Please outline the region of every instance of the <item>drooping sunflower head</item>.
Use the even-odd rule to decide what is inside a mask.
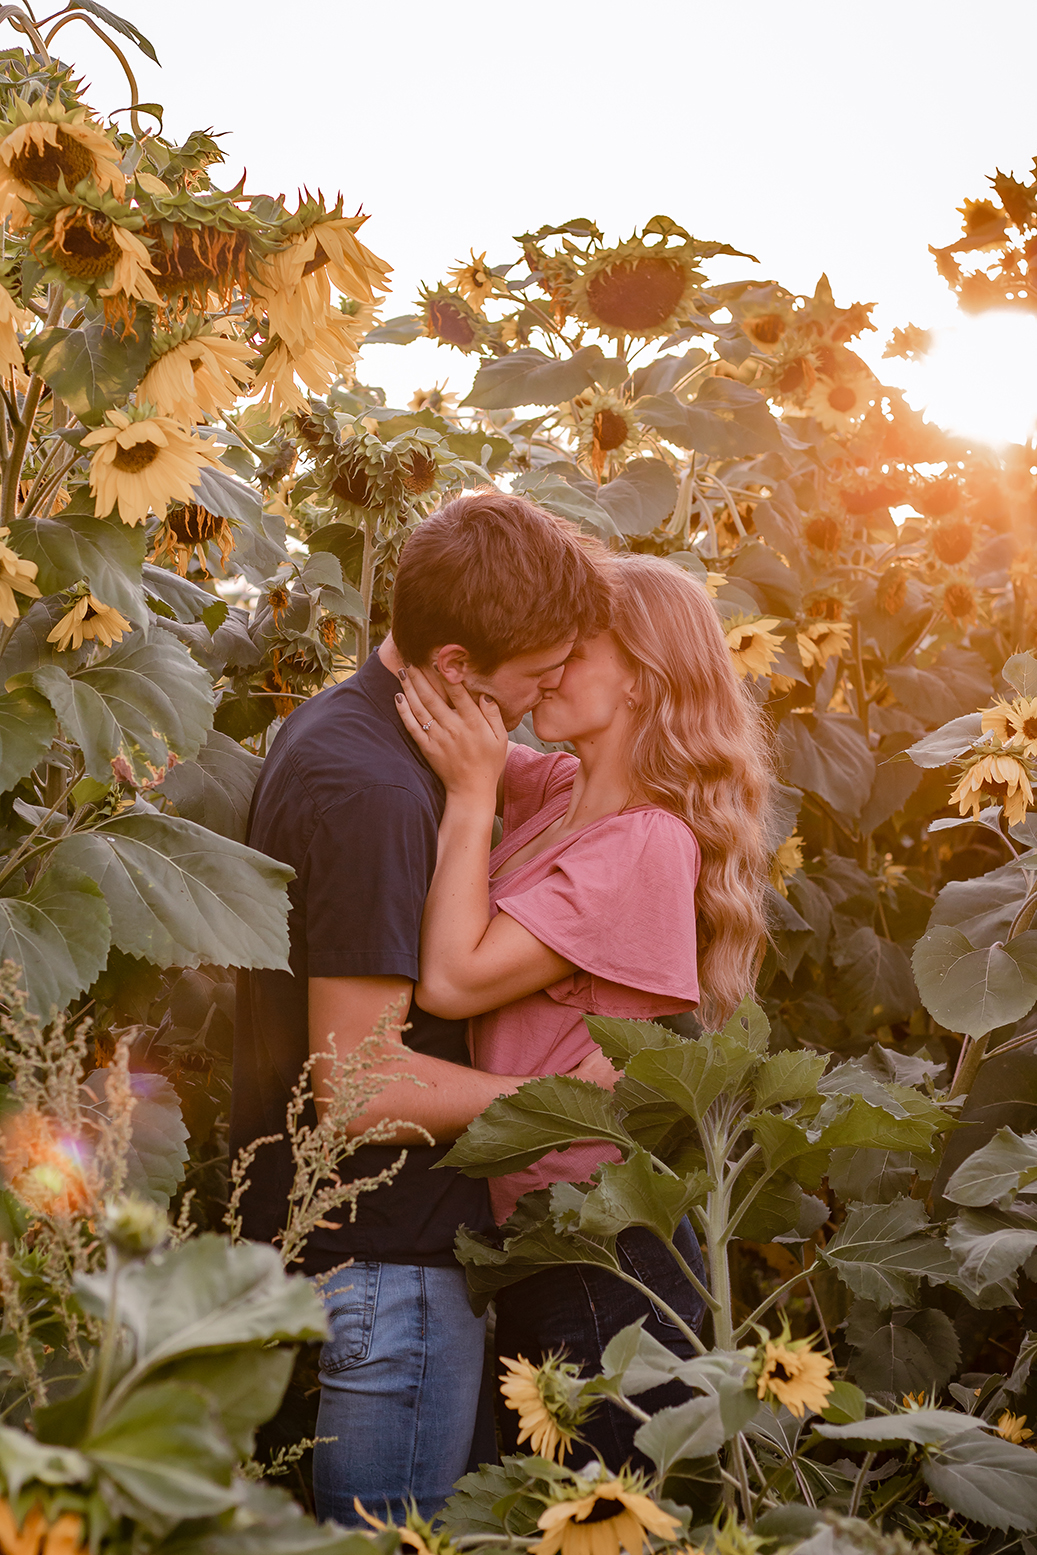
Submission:
[[[521,1356],[514,1360],[501,1357],[505,1370],[501,1375],[501,1392],[507,1407],[518,1413],[520,1426],[519,1444],[529,1440],[532,1452],[551,1461],[562,1462],[570,1450],[573,1437],[593,1406],[580,1398],[582,1387],[580,1368],[550,1354],[538,1367]]]
[[[984,732],[992,732],[1003,745],[1019,744],[1026,755],[1032,758],[1037,757],[1037,698],[1019,697],[1009,701],[998,697],[993,707],[984,711],[982,717],[982,728]]]
[[[777,661],[784,642],[772,629],[780,624],[779,619],[767,617],[748,619],[737,617],[726,626],[725,635],[735,670],[741,680],[750,675],[754,680],[768,674],[771,665]]]
[[[957,804],[961,817],[971,812],[974,818],[978,817],[983,803],[1002,805],[1008,825],[1020,825],[1033,801],[1033,768],[1023,753],[1010,750],[1002,752],[974,752],[965,760],[963,773],[948,800],[948,805]]]
[[[964,502],[964,490],[962,484],[952,476],[944,476],[926,482],[915,489],[913,499],[920,512],[930,519],[942,519],[959,510]]]
[[[212,514],[201,503],[176,503],[169,507],[155,538],[153,560],[158,561],[165,555],[173,563],[182,577],[186,575],[192,553],[197,555],[203,574],[209,576],[205,550],[210,542],[214,542],[220,550],[221,564],[224,570],[235,543],[232,524],[227,518]]]
[[[4,119],[0,123],[0,215],[9,215],[17,228],[28,224],[27,204],[38,199],[40,189],[73,191],[84,179],[121,200],[125,192],[125,179],[118,166],[119,150],[81,104],[67,109],[57,98],[29,100],[15,96]]]
[[[582,395],[572,401],[563,422],[572,426],[577,438],[577,456],[588,461],[599,483],[606,472],[611,473],[622,467],[644,442],[644,434],[630,405],[614,393],[598,391]]]
[[[478,350],[486,337],[486,322],[460,292],[441,286],[434,293],[424,287],[419,294],[425,321],[425,333],[429,337],[467,353]]]
[[[631,338],[646,339],[668,334],[679,325],[697,287],[705,278],[698,267],[696,245],[686,232],[665,218],[655,218],[643,232],[612,248],[592,248],[577,268],[568,290],[572,312],[588,326],[613,339]]]
[[[844,533],[843,526],[836,517],[830,514],[823,514],[810,519],[804,526],[804,535],[810,545],[826,553],[833,554],[839,549]]]
[[[907,594],[907,586],[909,575],[906,569],[898,564],[894,564],[884,570],[878,581],[876,593],[876,606],[885,613],[892,616],[898,614],[906,602]]]
[[[972,552],[975,539],[975,534],[971,523],[964,517],[948,519],[940,523],[931,531],[930,540],[934,554],[941,563],[948,566],[957,566],[964,562]]]
[[[788,896],[787,879],[802,869],[804,861],[803,852],[804,840],[797,832],[793,832],[780,845],[772,858],[769,877],[772,885],[784,896]]]
[[[680,1521],[657,1504],[646,1491],[643,1479],[624,1468],[614,1477],[604,1470],[594,1480],[575,1475],[571,1483],[556,1481],[553,1486],[555,1498],[537,1520],[543,1537],[531,1547],[531,1555],[618,1555],[639,1555],[650,1546],[650,1535],[670,1542],[681,1527]]]
[[[941,597],[941,604],[944,614],[959,627],[963,627],[975,621],[978,616],[978,602],[975,592],[970,583],[963,580],[956,580],[946,584]]]
[[[414,474],[405,468],[401,454],[381,441],[375,434],[360,430],[344,437],[323,466],[322,488],[329,499],[349,515],[354,509],[366,514],[376,513],[380,521],[397,519],[407,503],[407,493],[404,481],[405,474]]]

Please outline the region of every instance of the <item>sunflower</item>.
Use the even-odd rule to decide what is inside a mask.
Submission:
[[[186,575],[192,552],[196,552],[203,572],[207,577],[206,547],[211,541],[218,545],[224,570],[235,543],[231,524],[226,518],[213,514],[196,501],[185,504],[171,504],[156,536],[152,560],[157,562],[164,556],[168,557],[182,577]]]
[[[486,251],[476,258],[473,248],[470,252],[470,262],[449,270],[447,274],[454,284],[455,289],[477,310],[481,312],[486,299],[493,294],[494,278],[485,265]]]
[[[518,1412],[520,1425],[519,1446],[528,1439],[534,1454],[561,1463],[571,1446],[573,1435],[591,1407],[580,1403],[581,1384],[578,1367],[550,1354],[538,1368],[520,1355],[516,1361],[502,1357],[506,1372],[501,1374],[501,1393],[508,1407]]]
[[[90,489],[95,498],[97,517],[107,517],[118,505],[120,521],[131,526],[144,520],[152,510],[162,518],[170,501],[194,502],[194,486],[203,468],[219,463],[216,454],[199,438],[167,416],[160,416],[145,405],[133,420],[125,413],[114,409],[107,412],[108,425],[86,434],[81,446],[95,449],[90,462]]]
[[[55,1120],[31,1106],[26,1106],[5,1122],[0,1140],[0,1162],[7,1185],[27,1207],[38,1215],[67,1218],[92,1206],[93,1194],[87,1179],[83,1151],[79,1141],[65,1134]]]
[[[825,1409],[828,1397],[834,1385],[828,1376],[833,1364],[829,1358],[812,1351],[807,1341],[779,1342],[767,1340],[758,1361],[757,1397],[762,1400],[770,1396],[772,1402],[785,1405],[795,1417],[802,1419],[808,1410],[819,1413]]]
[[[810,520],[804,527],[804,535],[810,544],[823,551],[833,553],[838,550],[843,537],[843,528],[838,520],[830,515],[823,515]]]
[[[960,816],[964,816],[971,811],[973,818],[978,818],[983,801],[1002,804],[1006,818],[1011,826],[1021,823],[1033,801],[1030,772],[1023,758],[1010,752],[977,755],[965,770],[948,800],[948,804],[958,803]]]
[[[99,125],[90,118],[88,108],[79,105],[67,110],[59,101],[40,99],[31,103],[17,96],[0,126],[0,217],[9,216],[15,229],[28,225],[30,219],[25,202],[36,202],[40,187],[56,189],[61,180],[69,191],[84,179],[121,200],[125,192],[125,180],[118,166],[119,152]]]
[[[9,377],[24,370],[24,362],[19,330],[25,330],[33,319],[31,312],[18,307],[10,293],[5,287],[0,286],[0,377]]]
[[[19,1529],[9,1501],[0,1499],[0,1547],[5,1555],[74,1555],[87,1546],[83,1538],[83,1521],[79,1515],[69,1512],[62,1513],[52,1524],[48,1522],[39,1503],[33,1506]]]
[[[1021,1445],[1035,1435],[1032,1430],[1026,1427],[1027,1415],[1016,1415],[1005,1409],[999,1416],[996,1427],[998,1435],[1008,1442]]]
[[[588,460],[599,484],[607,470],[610,474],[623,466],[644,441],[644,435],[630,407],[621,399],[610,393],[596,392],[580,396],[570,402],[569,413],[563,418],[577,433],[577,456]]]
[[[110,275],[111,284],[97,288],[97,295],[106,299],[106,313],[132,318],[131,301],[138,300],[159,308],[161,299],[151,279],[154,269],[146,247],[139,237],[104,211],[84,205],[60,207],[31,239],[30,246],[36,256],[55,266],[72,281],[95,283]]]
[[[744,679],[750,674],[755,680],[768,673],[770,665],[778,659],[778,652],[783,646],[783,639],[772,632],[771,628],[780,624],[779,618],[764,617],[753,620],[738,620],[727,628],[725,635],[732,657],[733,665],[740,679]]]
[[[118,610],[101,602],[91,593],[83,593],[47,637],[47,641],[55,643],[59,652],[79,649],[85,640],[97,640],[109,647],[131,629],[130,623]]]
[[[485,339],[487,325],[485,319],[466,300],[460,292],[441,286],[434,293],[425,288],[420,291],[420,298],[425,317],[425,334],[443,344],[452,346],[466,353],[478,349]]]
[[[576,1482],[585,1493],[550,1504],[537,1520],[543,1537],[530,1547],[532,1555],[615,1555],[624,1550],[630,1555],[642,1555],[643,1550],[650,1547],[649,1534],[664,1540],[671,1540],[681,1525],[678,1519],[665,1512],[641,1490],[641,1480],[627,1474],[615,1478]]]
[[[953,477],[944,476],[930,481],[918,487],[913,494],[913,500],[919,511],[927,517],[935,519],[943,518],[956,511],[961,507],[964,499],[964,491],[960,482]]]
[[[798,405],[802,398],[812,390],[817,381],[817,372],[813,354],[799,346],[776,355],[769,370],[775,394],[781,402]]]
[[[426,409],[437,415],[450,418],[459,399],[459,394],[446,392],[446,380],[441,384],[436,382],[430,390],[417,389],[408,406],[409,411],[418,413]]]
[[[1012,702],[998,697],[993,707],[982,713],[982,732],[993,732],[999,741],[1006,745],[1020,740],[1024,755],[1037,758],[1037,698],[1016,698]]]
[[[174,335],[159,339],[156,356],[138,387],[139,402],[153,404],[160,414],[185,422],[199,422],[228,408],[248,389],[254,375],[248,364],[253,354],[248,345],[228,334],[207,331],[177,339]]]
[[[853,430],[868,408],[875,393],[875,379],[862,367],[833,379],[819,378],[803,401],[803,411],[812,417],[827,431],[846,434]]]
[[[773,856],[771,861],[769,878],[771,883],[782,895],[787,897],[786,879],[802,869],[804,860],[803,855],[804,839],[794,831],[781,844]]]
[[[933,529],[930,537],[933,551],[939,561],[949,566],[957,566],[966,560],[973,548],[974,532],[971,524],[963,517],[942,522]]]
[[[978,603],[971,585],[963,581],[954,581],[947,584],[943,591],[941,603],[945,615],[958,626],[966,626],[978,617]]]
[[[39,566],[34,562],[24,559],[2,542],[0,538],[0,620],[4,626],[11,626],[19,617],[19,608],[15,596],[16,592],[33,599],[41,597],[39,589],[34,582]],[[10,531],[6,526],[0,529],[0,537],[6,538]]]
[[[388,290],[388,266],[355,238],[355,233],[366,217],[343,218],[340,214],[326,214],[317,202],[308,202],[286,226],[288,245],[254,262],[250,294],[265,307],[271,334],[276,334],[292,352],[303,352],[326,328],[331,307],[331,283],[350,298],[372,305],[376,293]]]
[[[578,269],[569,287],[571,311],[587,325],[614,339],[628,337],[644,339],[672,333],[687,310],[696,287],[704,278],[697,267],[692,241],[668,248],[668,236],[655,244],[646,243],[643,236],[634,236],[624,244],[592,253]],[[679,228],[668,234],[687,236]]]
[[[787,320],[779,313],[772,311],[761,311],[738,317],[738,322],[757,350],[769,356],[777,351],[788,328]]]
[[[310,407],[295,382],[298,377],[314,396],[323,396],[335,380],[347,374],[356,356],[363,331],[358,331],[354,318],[329,312],[319,331],[304,349],[293,351],[275,335],[268,344],[252,390],[274,418],[290,411],[306,416]]]
[[[852,634],[852,624],[847,622],[816,620],[797,633],[797,644],[804,669],[809,669],[814,665],[823,668],[829,658],[840,657],[845,649],[849,646]]]

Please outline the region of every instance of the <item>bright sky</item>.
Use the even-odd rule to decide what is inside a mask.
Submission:
[[[936,351],[925,365],[883,362],[880,373],[951,428],[998,441],[1027,435],[1037,415],[1037,321],[1026,318],[962,320],[927,251],[957,236],[962,198],[982,195],[995,166],[1025,177],[1037,148],[1032,72],[1037,16],[1032,0],[1002,0],[994,11],[978,11],[974,0],[728,0],[555,0],[551,5],[482,6],[448,0],[381,0],[376,4],[318,0],[107,0],[151,37],[164,67],[161,72],[130,48],[142,98],[167,105],[166,131],[178,139],[197,126],[227,129],[227,186],[246,166],[250,190],[292,193],[301,181],[371,213],[365,240],[394,265],[396,287],[384,315],[409,312],[418,280],[436,281],[473,246],[495,264],[512,255],[511,235],[577,215],[591,216],[612,240],[661,211],[702,236],[756,253],[762,263],[715,261],[715,279],[774,279],[808,292],[825,269],[840,303],[875,300],[878,329],[862,350],[876,369],[891,328],[910,322],[940,330]],[[385,385],[394,404],[447,375],[452,389],[468,390],[474,365],[458,353],[421,344],[370,348],[361,362],[361,379]],[[61,33],[62,52],[95,84],[87,99],[102,114],[128,100],[117,65],[80,23]]]

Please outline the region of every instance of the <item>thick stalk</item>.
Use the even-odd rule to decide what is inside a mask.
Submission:
[[[110,1270],[110,1285],[104,1334],[98,1360],[98,1371],[91,1403],[87,1436],[93,1435],[103,1406],[108,1396],[119,1330],[117,1311],[117,1285],[120,1268],[120,1255],[113,1248],[109,1250]]]
[[[754,1527],[753,1502],[742,1444],[741,1433],[737,1433],[730,1443],[730,1457],[736,1471],[742,1503],[744,1519],[750,1532]]]
[[[989,1033],[977,1038],[965,1037],[962,1046],[949,1093],[949,1099],[966,1094],[970,1091],[986,1052],[989,1041]]]
[[[363,522],[364,528],[364,546],[362,562],[360,591],[364,606],[365,618],[357,632],[357,668],[365,662],[370,652],[370,617],[373,594],[374,572],[374,559],[376,524],[372,516],[365,515]]]
[[[710,1281],[715,1304],[712,1309],[715,1347],[723,1351],[735,1348],[732,1293],[728,1256],[730,1184],[725,1181],[725,1165],[731,1142],[725,1132],[719,1137],[704,1121],[700,1126],[700,1135],[706,1156],[707,1170],[718,1187],[708,1195],[704,1225]]]
[[[40,401],[45,385],[42,378],[33,373],[23,404],[21,416],[15,428],[9,456],[5,462],[0,493],[0,520],[6,527],[15,516],[20,478]],[[46,326],[51,327],[60,316],[64,301],[64,288],[56,285],[51,288]]]
[[[874,1452],[869,1452],[865,1456],[862,1466],[855,1482],[848,1514],[851,1518],[857,1516],[870,1469],[876,1455]]]

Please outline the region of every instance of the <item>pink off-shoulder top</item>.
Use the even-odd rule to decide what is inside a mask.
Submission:
[[[569,754],[541,754],[517,743],[510,748],[504,778],[503,838],[490,857],[490,913],[505,912],[578,969],[554,985],[469,1021],[469,1042],[475,1066],[489,1072],[534,1076],[569,1071],[592,1051],[594,1045],[583,1020],[584,1013],[644,1020],[687,1011],[698,1004],[694,896],[700,861],[698,844],[688,824],[659,807],[643,806],[605,816],[568,835],[509,873],[506,861],[565,813],[579,762]],[[498,1224],[508,1217],[521,1194],[557,1181],[585,1181],[602,1161],[619,1159],[614,1149],[595,1140],[550,1153],[526,1169],[490,1180],[491,1201]]]

